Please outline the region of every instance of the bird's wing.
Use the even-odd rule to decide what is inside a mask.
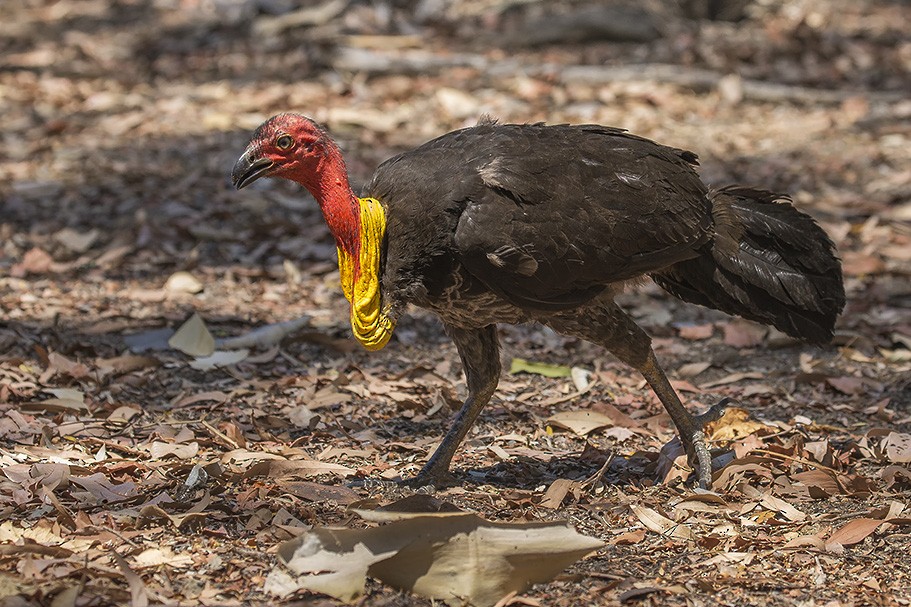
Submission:
[[[696,256],[696,250],[710,238],[712,219],[705,188],[692,167],[695,156],[605,127],[516,127],[513,132],[503,125],[490,132],[487,146],[477,145],[480,154],[469,165],[456,196],[465,199],[455,232],[454,245],[460,262],[478,279],[516,305],[544,310],[570,308],[588,300],[611,283],[631,279]]]

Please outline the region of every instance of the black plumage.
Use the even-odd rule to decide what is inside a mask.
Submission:
[[[784,196],[742,187],[711,190],[697,176],[695,154],[661,145],[614,128],[592,125],[504,125],[488,123],[446,134],[381,164],[363,194],[383,202],[388,226],[381,271],[382,298],[394,319],[409,302],[433,310],[441,317],[458,348],[468,380],[469,395],[449,434],[418,477],[419,483],[440,482],[460,441],[496,387],[500,371],[495,324],[534,321],[599,344],[644,374],[670,414],[704,485],[710,481],[710,459],[701,428],[721,411],[717,408],[697,418],[686,411],[657,363],[648,337],[613,300],[627,283],[649,276],[678,298],[775,326],[790,335],[817,342],[828,341],[845,300],[840,267],[831,241],[812,218],[796,210]],[[319,197],[319,187],[295,177]]]

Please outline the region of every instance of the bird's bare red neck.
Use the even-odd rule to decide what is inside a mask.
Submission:
[[[324,156],[320,161],[317,170],[293,179],[309,190],[319,204],[330,231],[334,237],[338,247],[344,250],[357,259],[359,253],[361,240],[360,235],[360,206],[357,197],[351,189],[345,164],[340,151],[335,145],[330,143],[326,148]]]

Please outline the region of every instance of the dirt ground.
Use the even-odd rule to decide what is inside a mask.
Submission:
[[[711,184],[743,183],[787,193],[831,233],[843,260],[848,302],[831,347],[804,346],[773,331],[675,300],[652,284],[623,295],[623,302],[655,339],[656,351],[691,409],[700,410],[728,396],[763,424],[729,421],[715,433],[722,468],[709,496],[693,493],[675,450],[672,426],[641,378],[595,346],[533,327],[502,327],[504,370],[516,359],[557,365],[556,378],[509,371],[454,462],[457,484],[433,496],[494,521],[566,521],[606,544],[553,580],[501,602],[505,605],[908,605],[911,601],[909,492],[911,485],[911,12],[908,2],[826,0],[650,3],[458,1],[297,3],[293,0],[27,0],[4,4],[0,30],[0,590],[1,605],[333,605],[336,600],[303,591],[278,599],[263,588],[277,564],[276,546],[312,526],[366,526],[348,508],[387,505],[408,492],[385,485],[348,488],[358,478],[386,479],[415,474],[442,436],[465,388],[457,355],[435,317],[418,309],[401,321],[391,344],[376,354],[361,350],[351,337],[332,242],[314,201],[292,184],[267,181],[234,192],[228,174],[254,127],[274,113],[293,109],[326,124],[345,151],[354,182],[363,183],[382,159],[488,114],[506,122],[602,123],[699,153],[703,178]],[[195,311],[216,338],[239,335],[264,324],[306,318],[301,328],[277,344],[251,350],[227,366],[210,367],[164,343]],[[370,580],[360,606],[431,605],[427,600]],[[587,429],[567,420],[577,411],[593,411],[600,423]],[[199,465],[209,476],[194,486]]]

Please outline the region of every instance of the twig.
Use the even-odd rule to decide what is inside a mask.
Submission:
[[[834,474],[838,474],[838,471],[832,468],[806,459],[806,458],[790,456],[763,449],[753,449],[752,452],[765,454],[772,457],[784,460],[788,460],[807,465],[820,469],[829,471]]]
[[[601,480],[609,469],[612,462],[615,457],[616,453],[612,451],[606,461],[598,471],[590,477],[580,483],[580,488],[592,487]]]
[[[298,331],[308,325],[310,321],[310,316],[304,316],[299,318],[281,322],[265,325],[242,335],[215,340],[218,349],[232,350],[247,348],[268,348],[281,342],[285,337]]]

